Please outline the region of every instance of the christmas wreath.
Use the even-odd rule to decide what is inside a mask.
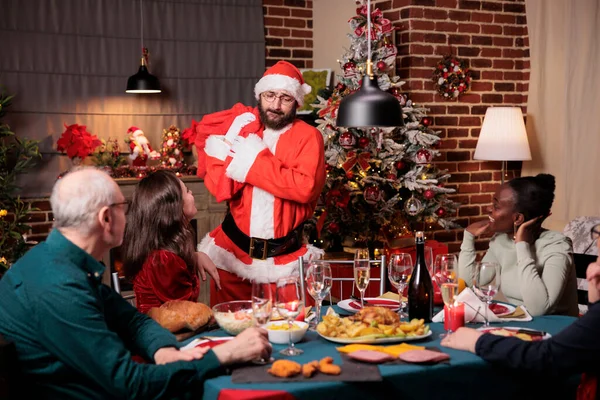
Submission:
[[[437,90],[444,99],[453,99],[458,98],[460,94],[466,93],[469,89],[472,78],[468,63],[452,55],[448,55],[438,62],[432,78]]]

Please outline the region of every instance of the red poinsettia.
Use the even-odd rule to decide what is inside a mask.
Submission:
[[[68,126],[65,123],[65,130],[57,142],[57,151],[66,152],[68,157],[72,159],[78,157],[83,159],[91,154],[96,148],[102,144],[98,137],[87,131],[86,126],[75,124]]]

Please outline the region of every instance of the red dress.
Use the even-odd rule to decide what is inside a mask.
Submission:
[[[164,303],[171,300],[187,300],[197,302],[199,295],[199,279],[198,274],[189,268],[181,257],[167,250],[156,250],[151,253],[134,279],[133,286],[138,310],[143,313],[147,313],[151,307],[158,307]]]

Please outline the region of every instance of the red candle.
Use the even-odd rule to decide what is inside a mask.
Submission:
[[[459,328],[465,326],[465,308],[464,303],[455,302],[448,310],[449,320],[449,327],[451,331],[455,332]]]

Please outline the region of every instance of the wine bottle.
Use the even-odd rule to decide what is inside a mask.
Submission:
[[[433,316],[433,294],[434,292],[432,280],[425,261],[425,251],[424,234],[421,230],[416,233],[416,262],[410,279],[408,285],[408,311],[409,319],[424,319],[426,323],[431,321]]]

